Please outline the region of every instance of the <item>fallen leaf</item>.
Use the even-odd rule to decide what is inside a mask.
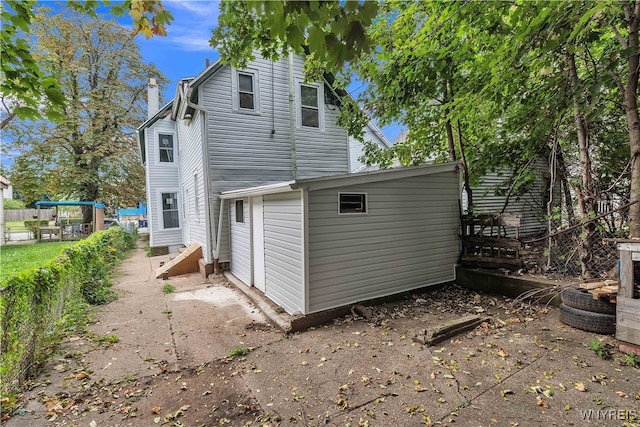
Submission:
[[[81,372],[75,375],[76,379],[80,380],[88,378],[89,376],[85,371],[81,371]]]
[[[427,389],[421,386],[417,385],[415,386],[414,387],[414,391],[417,392],[423,392],[427,391]]]
[[[617,391],[615,392],[619,397],[626,398],[629,396],[624,392],[622,391]]]
[[[501,357],[505,358],[508,357],[508,354],[504,349],[500,348],[497,352],[496,354]]]
[[[549,407],[548,403],[539,396],[537,396],[537,405],[542,407],[547,408]]]
[[[587,387],[582,382],[578,382],[574,384],[576,390],[577,390],[581,392],[585,392],[587,391]]]
[[[161,408],[157,406],[156,406],[152,408],[151,411],[154,414],[159,415],[161,411]]]
[[[515,393],[511,390],[507,389],[505,390],[501,390],[500,393],[503,398],[507,395],[513,394]]]

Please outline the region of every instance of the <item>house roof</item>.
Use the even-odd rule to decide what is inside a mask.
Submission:
[[[11,184],[10,181],[2,176],[0,176],[0,188],[4,189],[8,188]]]
[[[403,167],[365,172],[345,174],[341,175],[304,179],[277,183],[224,192],[220,196],[221,199],[232,199],[287,192],[292,190],[305,189],[312,191],[330,188],[335,188],[353,185],[366,184],[427,175],[444,172],[449,172],[458,170],[459,166],[459,162],[450,162],[448,163],[423,165],[411,167]]]

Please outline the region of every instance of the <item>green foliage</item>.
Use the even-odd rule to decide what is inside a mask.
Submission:
[[[232,356],[243,356],[248,354],[251,350],[252,349],[246,348],[239,348],[237,347],[233,349],[230,354]]]
[[[254,50],[259,50],[263,57],[276,59],[287,54],[289,49],[301,55],[306,47],[314,54],[314,58],[321,66],[312,68],[319,70],[336,70],[371,47],[371,40],[365,29],[373,22],[378,10],[378,3],[374,1],[343,1],[334,0],[318,2],[285,1],[269,1],[228,0],[221,2],[218,26],[214,31],[210,44],[217,47],[223,59],[237,66],[243,66],[247,60],[252,58]],[[312,77],[317,80],[321,73]]]
[[[107,230],[98,232],[68,248],[55,258],[10,276],[0,282],[0,376],[2,380],[0,391],[4,396],[19,388],[21,381],[36,374],[59,342],[63,333],[82,327],[86,304],[92,299],[99,301],[106,294],[103,290],[108,283],[109,274],[117,262],[135,242],[135,236],[117,226]]]
[[[637,355],[633,353],[626,353],[622,361],[625,365],[637,368],[638,367],[640,367],[640,356]]]
[[[41,68],[37,60],[37,53],[33,53],[30,37],[34,18],[34,9],[37,4],[36,0],[3,1],[1,34],[2,72],[3,77],[0,81],[0,94],[3,100],[10,101],[1,103],[4,108],[1,129],[11,122],[14,117],[24,120],[38,120],[44,117],[51,121],[60,121],[65,118],[65,109],[69,100],[59,84],[59,76]],[[118,2],[104,0],[104,4],[110,6],[111,12],[118,16],[128,13],[132,19],[134,30],[132,35],[143,33],[147,39],[154,35],[166,36],[166,27],[174,19],[170,12],[164,9],[161,1],[150,1],[146,2],[129,0]],[[82,1],[68,0],[67,5],[82,15],[97,17],[96,10],[101,3],[97,1]]]
[[[25,209],[25,204],[23,201],[14,199],[3,200],[3,206],[5,210],[14,210]]]
[[[165,294],[169,294],[174,292],[175,288],[173,285],[169,284],[165,284],[163,287],[163,293]]]
[[[35,234],[36,231],[38,227],[38,225],[43,226],[45,226],[49,224],[49,220],[27,220],[23,222],[25,227],[30,233]]]
[[[116,335],[96,335],[94,334],[90,336],[91,340],[100,345],[105,344],[114,344],[119,342],[119,337]]]
[[[595,336],[589,344],[589,348],[595,352],[599,357],[606,360],[611,358],[611,351],[610,353],[611,345],[601,340],[596,337]]]
[[[26,202],[41,198],[43,194],[61,195],[82,200],[98,200],[112,206],[130,205],[144,195],[144,167],[140,164],[137,143],[133,136],[136,127],[146,119],[146,98],[144,89],[150,76],[155,76],[162,87],[167,80],[154,65],[144,63],[140,50],[130,35],[130,30],[103,16],[90,17],[71,10],[56,14],[44,6],[35,13],[30,28],[33,34],[32,52],[37,52],[37,66],[42,71],[56,76],[67,102],[64,111],[66,119],[53,125],[43,119],[26,122],[16,121],[7,127],[7,148],[17,153],[12,169],[11,180],[23,193]]]

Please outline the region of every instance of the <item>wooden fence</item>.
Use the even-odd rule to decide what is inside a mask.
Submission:
[[[4,209],[4,221],[7,222],[18,221],[33,220],[38,214],[38,209],[15,209],[17,210],[9,209]],[[40,209],[40,219],[50,219],[53,212],[53,209]]]

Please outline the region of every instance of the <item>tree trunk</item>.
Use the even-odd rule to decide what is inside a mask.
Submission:
[[[449,117],[450,111],[448,106],[449,98],[449,83],[445,80],[443,84],[444,90],[444,100],[443,104],[445,105],[444,109],[444,113],[446,118],[445,125],[446,134],[447,138],[448,156],[448,160],[454,163],[457,159],[456,157],[455,146],[451,122]]]
[[[581,219],[583,222],[579,251],[582,275],[584,279],[592,277],[590,270],[592,257],[591,250],[595,232],[595,224],[589,220],[590,215],[595,211],[595,198],[592,171],[592,167],[589,149],[589,132],[586,120],[580,106],[580,100],[578,82],[578,78],[574,54],[567,51],[566,56],[569,73],[569,83],[572,94],[574,117],[579,148],[582,181],[580,187],[576,191]]]
[[[628,58],[627,77],[623,94],[626,123],[628,129],[631,160],[631,177],[630,202],[636,202],[629,207],[629,225],[630,237],[640,238],[640,140],[640,116],[638,110],[638,89],[640,58],[639,28],[640,24],[640,0],[636,0],[635,4],[630,2],[623,2],[623,8],[626,20],[629,24],[628,45],[626,50],[630,53]]]
[[[460,153],[460,157],[463,170],[464,187],[467,193],[468,206],[468,210],[471,211],[473,210],[473,196],[472,189],[470,185],[470,176],[467,163],[463,145],[462,134],[460,120],[457,120],[457,132],[458,136],[457,140],[458,144],[458,149]]]
[[[569,182],[569,175],[566,164],[564,158],[562,149],[559,145],[557,148],[556,159],[558,171],[558,175],[560,179],[565,207],[567,213],[567,217],[569,224],[573,224],[574,220],[573,199],[572,201],[571,188]]]

